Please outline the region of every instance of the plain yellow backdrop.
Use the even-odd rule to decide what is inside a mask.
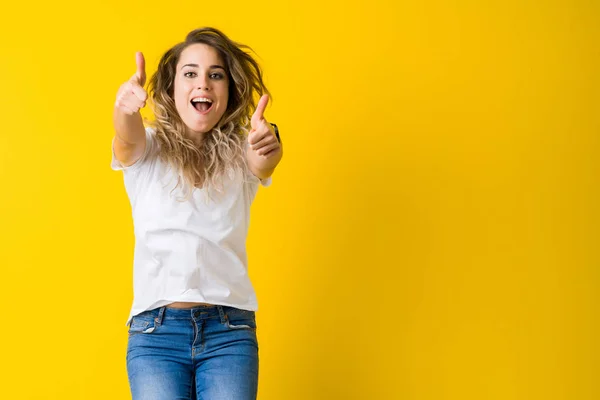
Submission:
[[[135,51],[144,51],[150,75],[163,52],[197,26],[214,26],[255,49],[274,99],[264,115],[279,125],[286,151],[271,188],[261,188],[254,204],[248,246],[251,276],[259,298],[258,325],[260,368],[259,399],[548,400],[590,400],[600,398],[599,299],[599,214],[600,3],[581,0],[515,1],[326,1],[126,2],[115,0],[100,2],[6,2],[0,15],[0,139],[0,282],[1,399],[130,399],[125,366],[126,319],[132,299],[133,235],[131,213],[120,173],[109,169],[113,106],[118,86],[135,72]]]

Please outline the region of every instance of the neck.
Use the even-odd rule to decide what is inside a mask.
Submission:
[[[189,129],[188,130],[187,135],[189,139],[190,139],[198,146],[200,146],[202,143],[205,133],[193,131]]]

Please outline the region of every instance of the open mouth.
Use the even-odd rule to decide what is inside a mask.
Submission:
[[[213,102],[211,99],[199,97],[200,98],[195,98],[191,100],[191,103],[194,108],[201,113],[204,114],[206,113],[212,108]]]

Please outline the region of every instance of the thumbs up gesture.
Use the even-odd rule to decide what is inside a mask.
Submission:
[[[273,127],[267,121],[264,116],[264,112],[267,106],[269,99],[269,95],[263,95],[259,101],[256,109],[251,119],[251,129],[248,136],[249,147],[248,148],[247,157],[250,167],[256,175],[262,178],[269,176],[282,158],[282,147],[275,134]]]
[[[116,107],[127,115],[132,115],[136,113],[145,106],[148,95],[144,88],[146,80],[145,65],[145,60],[143,54],[140,52],[136,52],[136,63],[137,67],[136,72],[129,80],[121,85],[118,91],[115,106]]]

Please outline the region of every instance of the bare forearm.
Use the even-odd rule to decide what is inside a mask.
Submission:
[[[283,149],[281,146],[278,150],[272,153],[267,156],[259,156],[254,153],[250,148],[247,153],[247,158],[250,169],[254,175],[263,180],[271,176],[274,172],[277,166],[280,162],[282,158],[283,154]]]
[[[124,112],[117,107],[114,108],[113,120],[116,137],[126,144],[135,145],[145,140],[145,130],[140,112],[136,112],[130,115]]]
[[[270,168],[272,169],[257,170],[254,172],[253,172],[259,179],[264,180],[271,176],[275,170],[275,168]]]

